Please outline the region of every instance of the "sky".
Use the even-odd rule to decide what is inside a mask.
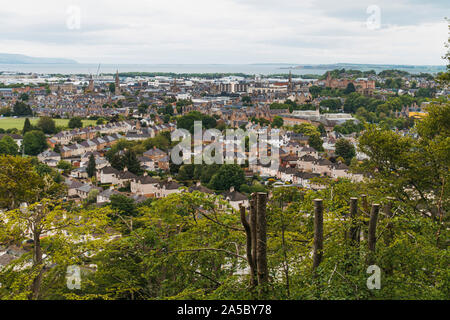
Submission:
[[[128,0],[3,0],[0,9],[0,53],[12,53],[40,57],[54,57],[74,59],[81,63],[128,64],[226,64],[271,63],[305,64],[354,63],[429,65],[444,65],[442,58],[446,50],[444,45],[448,38],[448,25],[444,17],[450,17],[450,1],[390,0],[351,0]]]

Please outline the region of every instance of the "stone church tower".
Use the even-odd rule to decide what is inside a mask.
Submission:
[[[120,86],[120,82],[118,70],[116,71],[115,84],[115,95],[120,95],[121,93]]]
[[[94,92],[94,81],[92,75],[90,75],[89,84],[87,88],[87,92]]]

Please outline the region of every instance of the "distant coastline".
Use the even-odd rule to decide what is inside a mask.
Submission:
[[[14,64],[12,65],[19,64],[78,64],[78,62],[72,59],[60,58],[33,57],[20,54],[10,54],[0,53],[0,64]]]
[[[277,64],[273,63],[267,64],[259,63],[261,64],[101,64],[99,74],[114,74],[118,69],[120,73],[133,72],[154,72],[183,74],[196,73],[200,74],[213,73],[240,73],[250,75],[257,75],[286,74],[290,72],[297,75],[310,74],[315,74],[322,75],[326,70],[343,69],[351,69],[363,71],[375,70],[378,73],[385,70],[394,69],[405,71],[415,74],[424,73],[434,73],[443,72],[447,69],[444,65],[440,66],[420,66],[398,65],[351,64],[349,63],[325,64],[287,64],[283,63]],[[24,63],[8,64],[0,61],[0,72],[7,72],[49,74],[61,74],[65,75],[76,74],[96,74],[100,64],[72,63]]]

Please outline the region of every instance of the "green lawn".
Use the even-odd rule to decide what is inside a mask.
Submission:
[[[15,118],[9,117],[7,118],[0,118],[0,128],[7,130],[8,129],[16,128],[20,130],[22,129],[24,124],[25,118]],[[69,119],[54,119],[56,123],[56,126],[68,127],[68,125]],[[83,125],[84,127],[97,124],[95,120],[83,120]],[[30,118],[32,125],[36,125],[39,119],[40,118]]]

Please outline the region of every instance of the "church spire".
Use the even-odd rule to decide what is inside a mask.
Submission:
[[[94,90],[94,82],[92,74],[90,74],[89,80],[89,84],[87,90],[85,91],[89,92],[93,92]]]
[[[115,93],[116,95],[120,95],[121,94],[120,87],[120,80],[118,70],[116,71],[115,84]]]
[[[290,93],[293,89],[292,80],[292,72],[290,69],[289,74],[289,79],[288,90]]]

